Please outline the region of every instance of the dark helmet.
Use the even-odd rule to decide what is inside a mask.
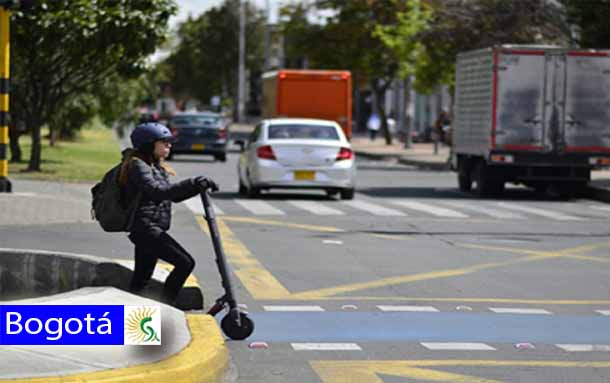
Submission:
[[[155,122],[148,122],[146,123],[138,124],[131,134],[130,136],[133,147],[139,150],[152,151],[152,148],[155,141],[162,140],[168,140],[173,142],[174,138],[170,130],[163,124]]]

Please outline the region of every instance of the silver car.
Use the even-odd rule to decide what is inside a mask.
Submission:
[[[243,147],[238,164],[239,194],[257,197],[261,190],[280,188],[294,188],[323,189],[330,196],[340,195],[342,199],[353,199],[354,194],[356,170],[355,157],[350,144],[339,125],[333,121],[309,119],[280,118],[264,120],[257,125],[246,143],[235,142]]]

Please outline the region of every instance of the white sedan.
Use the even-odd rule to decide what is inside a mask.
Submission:
[[[279,118],[260,121],[257,125],[246,143],[235,142],[243,147],[238,164],[239,194],[257,197],[261,190],[280,188],[296,188],[323,189],[330,196],[340,195],[342,199],[353,199],[354,194],[356,170],[355,157],[350,144],[339,125],[333,121],[309,119]]]

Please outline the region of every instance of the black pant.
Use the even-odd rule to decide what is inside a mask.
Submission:
[[[174,268],[166,279],[163,292],[162,300],[166,303],[173,304],[184,283],[194,268],[195,262],[191,255],[170,236],[164,232],[159,234],[134,232],[129,235],[130,240],[135,244],[135,264],[134,271],[130,285],[130,291],[136,294],[140,293],[145,287],[147,283],[151,278],[158,259],[160,259],[174,266]]]

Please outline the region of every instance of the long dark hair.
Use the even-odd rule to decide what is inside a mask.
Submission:
[[[119,184],[122,186],[126,186],[128,179],[128,173],[129,167],[132,161],[137,158],[143,161],[152,166],[154,162],[158,162],[159,166],[170,175],[175,176],[176,174],[175,170],[170,166],[162,159],[155,159],[153,152],[148,150],[144,151],[136,149],[129,148],[122,151],[122,157],[123,155],[119,177]]]

